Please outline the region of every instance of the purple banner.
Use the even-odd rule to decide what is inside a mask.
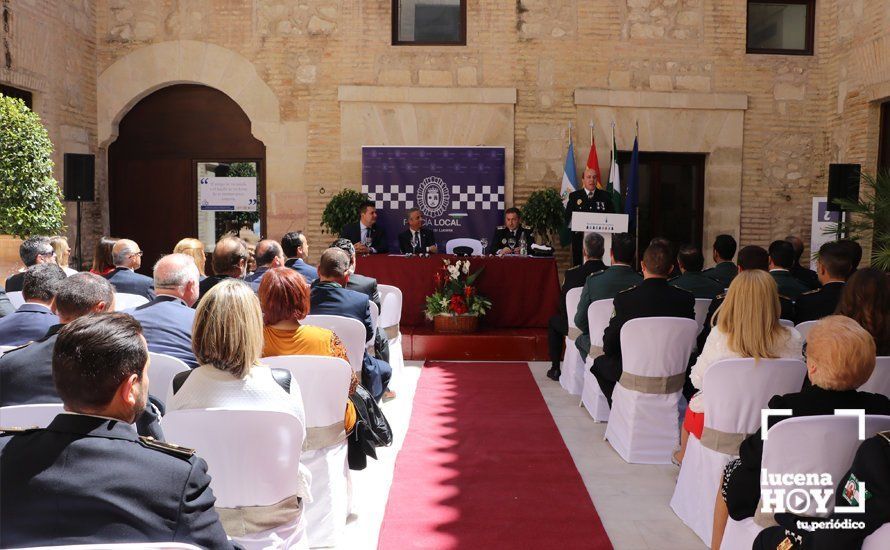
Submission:
[[[501,147],[362,147],[362,190],[375,202],[378,213],[377,223],[386,231],[391,253],[399,253],[398,234],[407,229],[406,217],[409,209],[416,207],[423,213],[426,227],[434,231],[439,251],[445,252],[447,241],[457,238],[469,238],[487,241],[493,234],[497,226],[503,223],[505,169],[505,150]]]

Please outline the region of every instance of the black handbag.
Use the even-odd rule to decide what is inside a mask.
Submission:
[[[367,455],[377,460],[376,448],[392,445],[393,437],[391,428],[385,416],[369,392],[361,385],[357,385],[356,390],[350,398],[356,410],[357,420],[352,432],[348,438],[348,462],[351,470],[363,470],[367,464]]]

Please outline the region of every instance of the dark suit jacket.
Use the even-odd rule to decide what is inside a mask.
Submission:
[[[0,440],[0,525],[0,547],[11,547],[124,542],[149,542],[166,541],[190,543],[203,548],[231,548],[214,507],[215,500],[204,460],[195,455],[168,449],[141,440],[133,429],[125,423],[91,416],[59,414],[46,429],[1,434]]]
[[[154,292],[154,284],[152,278],[146,276],[135,272],[130,269],[118,267],[105,276],[114,287],[117,293],[125,293],[139,295],[151,300],[155,297]]]
[[[196,309],[198,302],[213,286],[226,279],[235,279],[228,275],[215,275],[207,277],[199,283],[199,300],[192,306]],[[255,292],[257,292],[259,287],[259,282],[255,281],[249,282],[244,279],[236,279],[248,285]]]
[[[336,283],[317,280],[311,285],[310,296],[310,314],[337,315],[358,320],[364,324],[366,331],[365,341],[370,340],[372,333],[369,300],[367,295],[353,290],[345,289]]]
[[[506,247],[514,248],[518,254],[521,239],[524,235],[528,249],[534,243],[534,239],[530,230],[521,226],[514,231],[511,231],[504,226],[499,226],[494,233],[489,244],[489,254],[494,254]],[[512,238],[513,246],[509,246]]]
[[[318,277],[317,269],[315,267],[308,264],[300,258],[294,258],[286,260],[285,266],[293,269],[300,273],[306,280],[307,284],[310,284],[315,281]]]
[[[570,229],[571,225],[572,213],[577,212],[611,213],[614,210],[611,198],[605,190],[595,189],[592,198],[588,198],[586,189],[581,188],[569,194],[565,207],[565,223]],[[583,232],[572,232],[572,265],[576,266],[581,264],[583,257]]]
[[[412,240],[412,234],[410,228],[404,231],[398,235],[399,246],[402,254],[423,254],[428,252],[428,248],[436,245],[435,233],[430,229],[426,227],[422,227],[419,231],[420,241],[419,246],[415,246],[415,244]]]
[[[171,296],[161,295],[147,304],[125,311],[138,320],[142,326],[144,336],[148,344],[148,349],[152,352],[166,354],[182,360],[191,368],[196,368],[198,364],[191,347],[192,326],[195,316],[195,310],[187,306],[183,301]]]
[[[24,272],[20,272],[12,275],[7,278],[5,282],[5,292],[19,292],[23,290]]]
[[[608,267],[600,260],[589,260],[582,265],[566,270],[564,277],[564,282],[561,289],[561,298],[559,310],[561,317],[567,321],[566,303],[566,296],[570,289],[583,287],[588,276],[604,270]]]
[[[770,271],[770,274],[774,279],[777,285],[779,294],[793,301],[797,299],[802,293],[808,290],[804,284],[792,276],[790,271],[778,269]]]
[[[716,280],[708,277],[700,272],[688,271],[676,277],[669,280],[669,284],[686,290],[693,293],[695,298],[708,299],[712,300],[719,294],[723,292],[724,286]]]
[[[267,265],[262,267],[258,267],[256,271],[245,276],[244,281],[250,283],[257,283],[257,285],[260,283],[263,276],[270,268]]]
[[[711,268],[704,270],[702,274],[716,281],[722,285],[724,289],[728,288],[731,282],[738,273],[738,268],[732,261],[723,261]]]
[[[370,230],[371,236],[373,253],[389,253],[387,236],[384,230],[379,224],[375,224]],[[361,239],[361,235],[360,222],[357,221],[346,225],[340,230],[340,237],[348,239],[353,243],[358,243]]]
[[[25,303],[14,313],[0,319],[0,345],[19,346],[44,337],[51,326],[59,323],[59,318],[43,305]]]
[[[820,288],[811,291],[805,292],[799,296],[795,303],[795,325],[807,321],[817,320],[834,313],[842,293],[845,286],[845,282],[830,282]]]
[[[821,286],[816,272],[810,269],[804,267],[799,264],[794,264],[790,270],[792,276],[800,281],[810,289],[815,289]]]
[[[12,314],[15,310],[10,301],[5,290],[0,290],[0,319],[8,315]]]

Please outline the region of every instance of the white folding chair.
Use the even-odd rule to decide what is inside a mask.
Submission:
[[[476,239],[464,238],[459,238],[455,239],[452,239],[446,242],[446,254],[453,254],[455,248],[460,246],[469,247],[473,249],[472,255],[476,256],[480,256],[484,253],[482,245],[480,241]]]
[[[302,450],[304,428],[300,420],[288,413],[275,411],[215,409],[173,410],[164,416],[164,432],[169,441],[196,449],[198,455],[207,462],[217,510],[276,505],[297,494],[300,481],[298,473]],[[232,539],[248,549],[271,548],[308,548],[305,533],[305,519],[301,509],[295,510],[290,520],[277,527],[255,533],[237,534],[227,533]]]
[[[838,483],[849,468],[861,441],[858,436],[858,416],[825,415],[790,418],[777,423],[769,431],[763,445],[762,468],[769,474],[796,474],[805,473],[830,474],[832,483],[830,487],[801,485],[795,485],[793,489],[835,489]],[[738,522],[729,517],[721,545],[722,550],[750,550],[756,537],[765,525],[764,520],[757,521],[752,517]],[[867,415],[865,419],[865,439],[878,432],[890,429],[890,416]],[[815,499],[809,499],[809,507],[795,514],[808,517],[825,517],[834,510],[834,495],[826,503],[827,513],[817,513]],[[768,476],[761,484],[761,491],[771,488]]]
[[[862,550],[885,550],[890,548],[890,523],[886,523],[870,535],[863,540]]]
[[[705,429],[702,438],[706,444],[694,436],[690,436],[670,505],[679,518],[699,536],[706,545],[711,543],[714,503],[723,469],[730,460],[738,455],[738,445],[748,435],[757,431],[761,423],[761,410],[766,408],[772,395],[798,392],[806,375],[806,365],[800,359],[759,359],[746,358],[721,360],[712,365],[704,374],[703,385]]]
[[[144,297],[144,296],[126,293],[115,293],[115,301],[114,303],[115,311],[122,311],[126,309],[134,308],[146,304],[149,300]]]
[[[863,391],[880,394],[890,397],[890,356],[878,356],[876,359],[876,364],[873,372],[869,379],[858,390]]]
[[[262,362],[271,367],[287,368],[300,388],[306,413],[307,435],[301,461],[311,472],[311,486],[312,502],[306,505],[306,518],[308,542],[311,547],[338,546],[344,532],[347,515],[347,484],[348,472],[346,435],[344,429],[344,415],[352,373],[350,365],[340,358],[319,356],[278,356],[262,358]]]
[[[162,353],[149,352],[150,363],[149,370],[149,393],[166,404],[167,399],[172,395],[172,382],[175,375],[189,370],[190,367],[180,359]]]
[[[37,404],[17,405],[0,407],[0,427],[7,428],[28,428],[32,427],[45,428],[56,416],[64,411],[63,403],[51,403],[47,404]]]
[[[400,331],[403,297],[400,289],[391,285],[377,284],[381,297],[381,309],[378,324],[383,330],[387,337],[390,355],[390,364],[393,370],[393,375],[389,384],[390,389],[395,388],[394,384],[400,379],[404,368],[404,355],[402,347],[402,336]]]
[[[596,422],[605,422],[609,420],[610,410],[608,401],[602,391],[597,380],[590,370],[594,359],[589,356],[585,358],[581,370],[582,380],[581,403],[588,411]],[[591,330],[590,334],[591,346],[601,348],[603,344],[603,334],[611,318],[614,308],[611,299],[595,301],[588,309],[588,325]]]
[[[70,545],[50,546],[32,547],[24,548],[21,550],[137,550],[141,549],[160,550],[201,550],[200,547],[185,543],[167,542],[155,542],[151,543],[126,543]]]
[[[705,322],[707,315],[708,310],[713,300],[709,299],[696,298],[694,307],[695,313],[695,319],[699,327],[699,332],[701,332]]]
[[[789,328],[794,328],[794,324],[791,320],[783,319],[779,319],[780,324],[784,327]]]
[[[303,320],[304,324],[326,328],[332,331],[339,337],[346,349],[350,364],[355,372],[361,372],[363,359],[366,348],[366,330],[364,324],[356,319],[332,315],[309,315]]]
[[[561,372],[559,381],[561,386],[571,394],[576,395],[581,393],[581,388],[575,384],[576,377],[574,373],[579,369],[579,364],[583,362],[575,345],[576,338],[580,335],[580,331],[574,321],[574,317],[578,307],[583,287],[577,287],[569,290],[566,295],[566,306],[568,326],[568,331],[565,341],[565,350],[563,360],[561,366]]]
[[[17,310],[20,307],[26,302],[21,291],[14,291],[12,292],[7,292],[7,296],[13,308]]]
[[[628,463],[669,464],[672,453],[679,441],[678,411],[688,361],[696,341],[698,325],[693,319],[670,317],[634,318],[623,325],[620,335],[623,373],[613,392],[611,409],[605,437],[620,456]],[[649,392],[625,387],[625,383],[629,385],[634,380],[652,382],[659,378],[663,383],[662,388]]]
[[[818,323],[818,319],[814,321],[808,321],[800,323],[795,326],[796,329],[800,334],[804,342],[806,341],[809,331]]]
[[[371,337],[366,341],[366,346],[373,346],[375,341],[375,337],[378,324],[379,314],[379,309],[375,302],[369,300],[369,307],[371,319],[372,333]]]

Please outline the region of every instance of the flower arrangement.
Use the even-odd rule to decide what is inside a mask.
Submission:
[[[491,302],[485,297],[477,294],[474,283],[483,270],[481,269],[470,275],[469,270],[470,264],[469,260],[459,260],[453,263],[448,259],[443,259],[444,265],[442,270],[436,273],[434,278],[436,286],[435,292],[426,298],[426,307],[425,312],[428,319],[433,319],[437,316],[483,316],[491,307]]]

